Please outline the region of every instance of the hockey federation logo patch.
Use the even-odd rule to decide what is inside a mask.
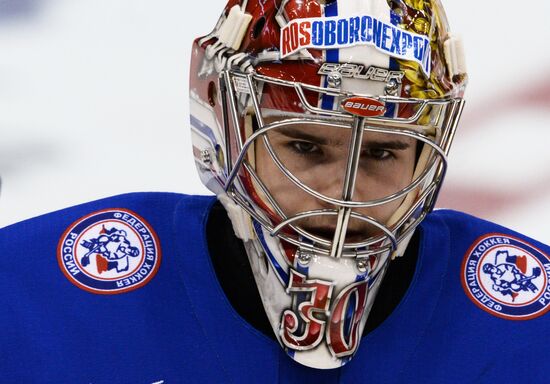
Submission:
[[[93,213],[78,220],[67,229],[60,240],[58,247],[58,260],[61,270],[70,281],[81,289],[98,294],[115,294],[127,292],[141,287],[148,283],[157,272],[161,259],[161,252],[158,238],[149,224],[135,213],[124,209],[110,209]]]
[[[550,258],[536,248],[521,240],[505,235],[494,234],[482,237],[475,242],[466,254],[462,267],[462,284],[467,295],[478,307],[498,317],[511,320],[529,320],[540,316],[550,310]]]

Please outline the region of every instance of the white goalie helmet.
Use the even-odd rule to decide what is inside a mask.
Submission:
[[[193,42],[190,82],[193,151],[202,182],[224,203],[238,236],[243,239],[265,309],[279,343],[295,361],[314,368],[336,368],[348,362],[356,352],[370,308],[391,258],[401,256],[418,223],[433,209],[446,169],[446,158],[464,103],[462,99],[467,79],[460,40],[450,35],[447,20],[439,0],[240,0],[230,0],[213,32]]]

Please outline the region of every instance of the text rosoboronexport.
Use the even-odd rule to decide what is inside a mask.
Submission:
[[[371,45],[384,52],[396,58],[414,61],[421,65],[424,72],[429,76],[431,69],[431,49],[428,37],[407,31],[367,15],[362,16],[318,18],[294,19],[281,29],[281,58],[286,57],[302,49],[308,48],[325,49],[334,49],[347,47],[355,45]]]

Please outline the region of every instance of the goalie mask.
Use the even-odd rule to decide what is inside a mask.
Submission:
[[[193,150],[202,181],[225,205],[237,234],[244,242],[262,300],[276,337],[289,356],[304,365],[317,368],[336,368],[348,362],[357,351],[367,316],[391,258],[401,256],[416,226],[433,208],[446,168],[446,158],[463,106],[462,96],[466,82],[461,42],[449,34],[447,22],[439,0],[276,0],[267,2],[256,0],[230,1],[212,33],[195,41],[192,53],[190,88]]]

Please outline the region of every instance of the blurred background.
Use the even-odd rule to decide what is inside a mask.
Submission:
[[[192,38],[212,30],[226,0],[194,2],[173,0],[0,0],[0,173],[2,180],[0,203],[0,227],[57,209],[110,195],[134,191],[172,191],[193,194],[208,194],[199,181],[193,164],[188,123],[188,69]],[[546,221],[550,213],[550,30],[547,19],[550,9],[549,0],[533,0],[528,3],[444,0],[452,29],[464,37],[470,76],[465,114],[450,157],[450,167],[439,205],[465,211],[500,223],[550,244],[550,227]]]

